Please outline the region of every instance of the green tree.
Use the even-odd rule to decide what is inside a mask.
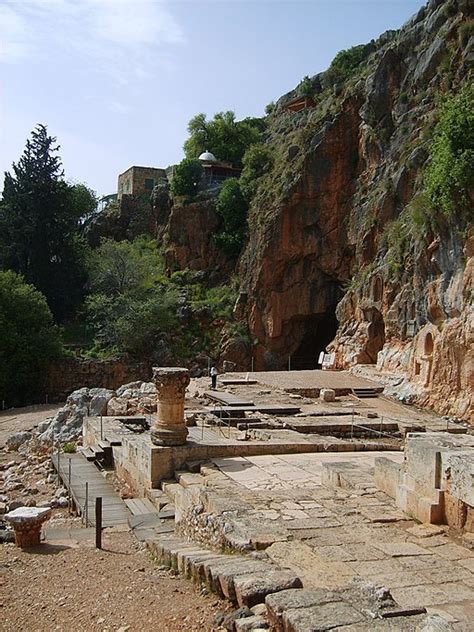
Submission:
[[[18,405],[36,401],[44,385],[44,378],[50,361],[61,354],[59,331],[53,323],[53,318],[44,296],[31,285],[25,283],[22,277],[12,271],[0,272],[0,400],[4,400],[6,405]]]
[[[45,296],[56,320],[61,321],[71,314],[82,299],[85,280],[84,257],[84,243],[80,238],[80,219],[86,213],[90,213],[96,199],[84,185],[69,185],[64,181],[61,160],[57,153],[59,148],[54,137],[49,136],[45,125],[38,125],[28,140],[23,154],[18,162],[13,164],[12,173],[6,172],[3,196],[0,206],[0,268],[11,269],[23,275],[28,283],[33,283]]]
[[[434,139],[430,150],[431,161],[428,167],[425,180],[428,196],[435,207],[440,209],[446,216],[453,216],[458,213],[462,215],[472,212],[472,195],[474,184],[474,84],[470,83],[465,86],[459,94],[448,99],[442,107],[440,119],[436,127]]]
[[[247,202],[240,188],[239,180],[233,178],[225,181],[222,187],[217,200],[216,208],[223,221],[223,228],[225,229],[215,236],[216,243],[227,255],[236,256],[239,254],[245,238],[247,214],[248,208]]]
[[[187,158],[183,160],[175,167],[170,187],[171,191],[174,196],[187,196],[191,197],[195,196],[199,189],[199,186],[203,171],[202,163],[197,159],[191,159]]]
[[[95,293],[102,293],[107,296],[122,295],[126,293],[139,293],[153,286],[154,282],[162,278],[164,267],[163,261],[154,241],[146,237],[138,237],[132,242],[125,241],[117,242],[111,239],[103,239],[100,246],[91,252],[88,258],[88,267],[90,288]]]
[[[188,131],[190,136],[184,145],[186,157],[192,159],[198,158],[200,154],[207,150],[213,153],[218,160],[231,162],[235,166],[240,166],[244,153],[253,143],[258,142],[266,123],[262,119],[250,118],[239,121],[235,121],[235,113],[231,111],[217,113],[212,120],[207,120],[206,115],[202,113],[197,115],[191,119],[188,125]]]
[[[175,325],[178,299],[178,292],[170,286],[163,272],[164,266],[162,258],[154,241],[145,237],[140,237],[131,242],[116,242],[112,240],[104,240],[98,249],[92,252],[89,258],[90,283],[92,292],[86,300],[86,311],[88,324],[94,332],[96,350],[109,354],[120,353],[127,353],[137,358],[151,357],[161,341],[165,341]]]

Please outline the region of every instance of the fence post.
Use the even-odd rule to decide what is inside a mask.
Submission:
[[[72,514],[72,491],[71,484],[72,464],[72,459],[73,458],[69,457],[68,468],[68,492],[69,504],[68,506],[69,510],[69,514]]]
[[[101,413],[100,418],[100,436],[102,442],[103,440],[103,418]]]
[[[96,537],[96,549],[102,549],[102,497],[96,497],[95,508],[95,515]]]
[[[58,463],[58,487],[61,487],[61,483],[60,464],[60,445],[58,441],[57,465]]]
[[[85,487],[85,509],[84,514],[85,512],[85,523],[86,529],[88,526],[88,483],[86,480]]]

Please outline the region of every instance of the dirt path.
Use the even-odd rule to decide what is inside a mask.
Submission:
[[[104,551],[93,549],[93,541],[52,541],[28,552],[21,551],[12,544],[0,545],[0,630],[11,632],[19,630],[41,632],[56,630],[64,632],[78,631],[127,632],[154,630],[161,632],[194,631],[204,632],[218,629],[215,623],[215,614],[226,609],[225,603],[220,601],[213,595],[203,595],[189,582],[158,566],[151,558],[149,552],[138,544],[129,532],[106,532],[104,534]]]
[[[30,430],[43,420],[54,415],[64,404],[60,403],[54,404],[45,404],[11,409],[0,412],[0,449],[4,446],[7,439],[10,435],[16,432],[26,430]]]

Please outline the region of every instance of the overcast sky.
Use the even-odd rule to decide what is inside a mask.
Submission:
[[[213,113],[232,108],[239,117],[263,115],[265,105],[294,87],[302,77],[324,70],[339,50],[370,41],[387,29],[398,28],[425,3],[418,0],[180,0],[165,2],[152,0],[0,0],[0,168],[2,175],[22,153],[27,136],[38,121],[47,125],[50,133],[59,139],[67,180],[86,183],[101,195],[115,192],[117,175],[133,164],[164,167],[181,160],[188,120],[198,112]]]

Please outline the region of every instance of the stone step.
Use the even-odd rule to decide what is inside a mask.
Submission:
[[[195,485],[204,485],[206,479],[198,473],[193,473],[185,471],[176,471],[175,474],[176,481],[183,487],[186,488]]]
[[[226,554],[213,551],[199,544],[188,541],[175,535],[156,534],[145,543],[159,562],[172,568],[189,578],[206,586],[221,597],[228,599],[237,605],[251,607],[264,602],[266,596],[281,590],[302,587],[301,581],[292,571],[284,570],[267,560],[261,560],[249,555]]]
[[[180,490],[182,490],[182,486],[174,480],[169,481],[161,481],[161,489],[173,504],[176,493]]]
[[[145,492],[147,497],[153,504],[157,510],[161,510],[163,507],[169,503],[169,499],[167,495],[161,490],[155,489],[149,489]]]

